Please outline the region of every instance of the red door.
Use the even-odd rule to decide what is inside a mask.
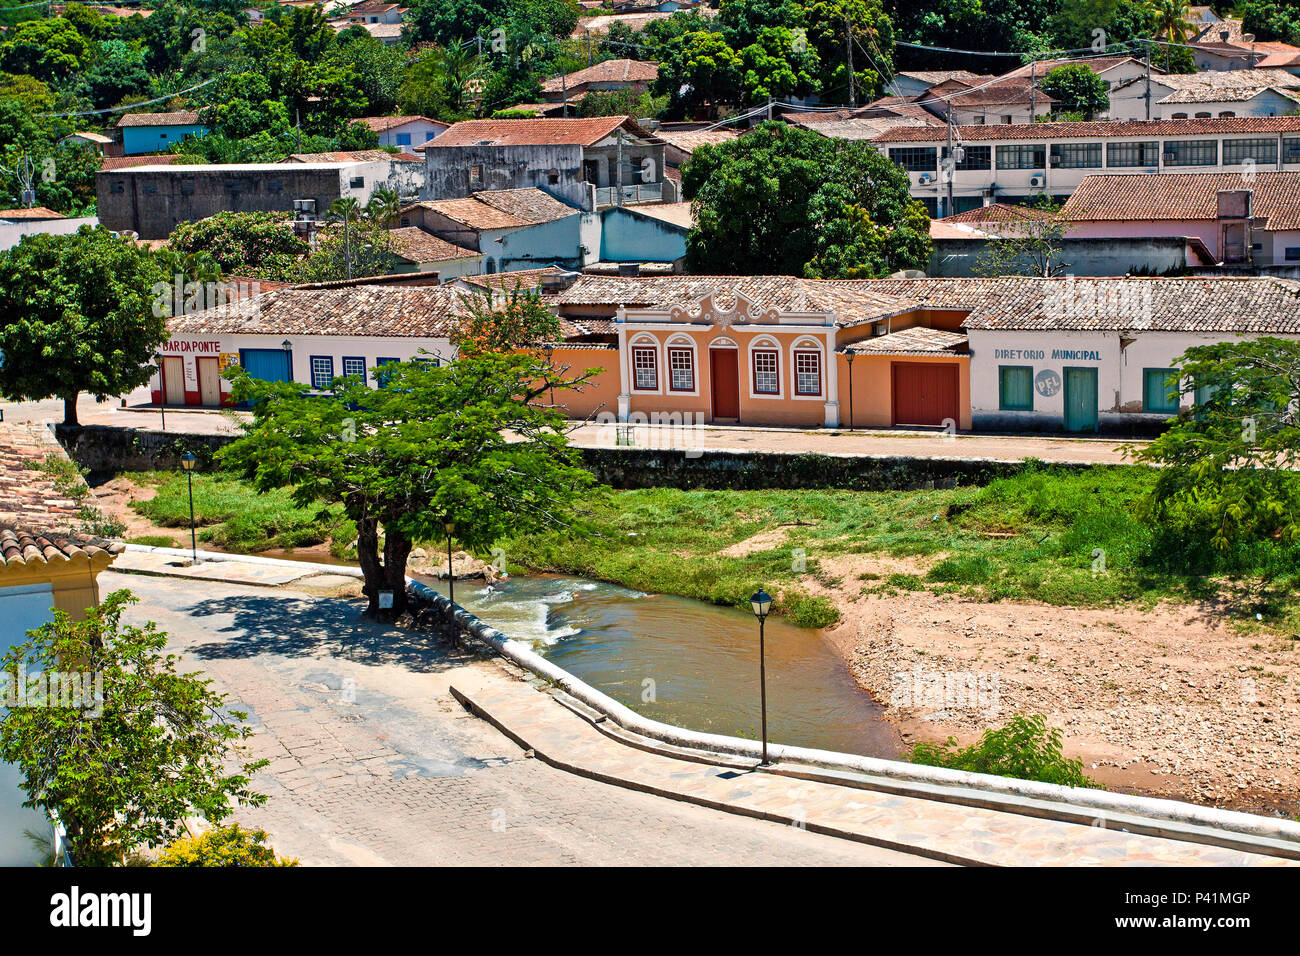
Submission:
[[[713,419],[739,419],[739,396],[738,349],[710,349],[710,373],[712,389]]]
[[[893,424],[898,425],[942,425],[945,419],[959,420],[959,381],[958,366],[953,364],[894,363],[892,367],[893,375]]]

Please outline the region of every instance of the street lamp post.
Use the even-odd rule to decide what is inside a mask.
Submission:
[[[188,490],[189,494],[190,524],[192,547],[192,564],[197,566],[197,552],[193,495],[192,476],[197,459],[193,452],[187,451],[180,457],[181,465],[187,476]]]
[[[772,602],[772,597],[761,587],[751,598],[751,606],[760,623],[760,686],[761,708],[762,759],[759,767],[765,767],[769,765],[768,756],[768,742],[766,712],[765,671],[765,646],[764,631],[765,619],[770,609]]]
[[[162,430],[165,434],[166,384],[164,358],[161,353],[155,353],[155,360],[159,370],[160,376],[160,411],[162,418]]]
[[[449,598],[450,604],[454,605],[454,577],[452,565],[452,538],[455,528],[455,523],[450,517],[444,518],[444,529],[446,534],[447,540],[448,576]]]

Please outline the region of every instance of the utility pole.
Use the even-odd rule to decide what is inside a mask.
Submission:
[[[773,97],[769,96],[767,100],[766,119],[770,122],[773,118]]]
[[[295,127],[297,148],[296,151],[301,154],[302,151],[300,117],[300,111],[299,107],[295,106]]]
[[[622,150],[624,134],[621,127],[616,132],[616,172],[615,199],[614,205],[621,205],[623,178],[623,154]]]
[[[590,69],[592,65],[592,55],[591,36],[590,31],[584,31],[586,39],[587,65]]]
[[[1146,44],[1146,61],[1145,84],[1145,117],[1148,122],[1151,118],[1151,70],[1152,66],[1151,61],[1152,57],[1151,44],[1149,39]]]
[[[1036,61],[1031,61],[1030,87],[1031,107],[1029,122],[1034,123],[1036,115],[1036,91],[1035,87],[1036,75]]]
[[[567,75],[562,72],[560,77],[561,81],[563,106],[563,117],[567,119],[568,117],[567,90]]]
[[[950,216],[954,214],[954,193],[955,167],[953,149],[953,127],[951,105],[950,98],[945,104],[946,108],[947,128],[947,151],[946,158],[949,164],[946,168],[947,172],[947,200],[946,215]]]
[[[846,28],[846,55],[849,78],[849,96],[851,109],[856,107],[856,84],[853,59],[851,22],[846,12],[845,20]]]

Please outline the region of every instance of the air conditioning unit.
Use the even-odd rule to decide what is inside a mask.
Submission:
[[[920,185],[928,185],[934,181],[934,175],[929,173],[924,173],[919,176],[918,181]]]
[[[1041,175],[1034,175],[1030,177],[1030,187],[1043,187],[1045,184],[1045,176]]]

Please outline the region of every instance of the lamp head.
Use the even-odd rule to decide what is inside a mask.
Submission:
[[[188,451],[181,456],[180,460],[182,468],[186,471],[192,471],[197,461],[197,458],[192,452]]]
[[[765,619],[769,612],[773,599],[761,586],[760,588],[751,598],[751,606],[754,614],[761,620]]]

